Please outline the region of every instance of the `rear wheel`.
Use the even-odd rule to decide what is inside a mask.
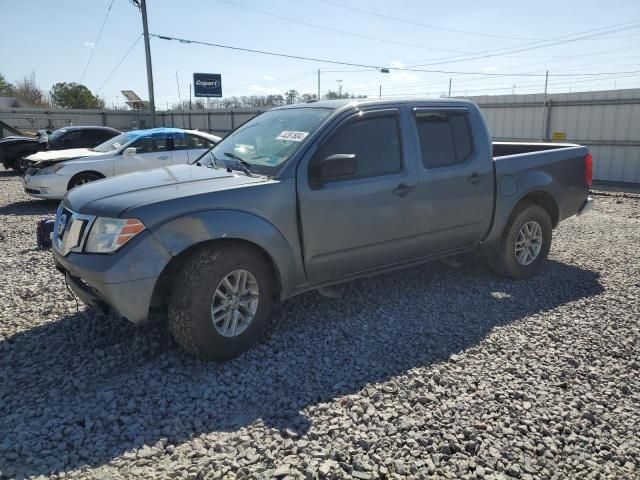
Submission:
[[[519,279],[529,278],[540,273],[550,250],[552,238],[552,223],[549,215],[546,210],[538,205],[528,202],[523,202],[513,212],[504,230],[498,247],[488,254],[488,262],[492,269],[503,276]]]
[[[274,278],[269,263],[258,250],[244,245],[220,244],[198,251],[186,260],[176,277],[169,304],[169,329],[179,345],[193,355],[212,360],[230,360],[251,347],[263,333],[271,310]]]
[[[78,186],[98,180],[104,178],[102,175],[96,173],[90,172],[84,172],[76,175],[69,181],[67,190],[70,190]]]

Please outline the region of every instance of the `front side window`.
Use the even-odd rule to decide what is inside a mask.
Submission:
[[[427,168],[436,168],[456,165],[464,163],[473,152],[473,147],[467,114],[461,113],[416,112],[415,118],[421,147],[423,165]]]
[[[137,140],[130,145],[130,147],[136,148],[136,153],[139,154],[159,152],[167,151],[167,139],[164,135],[162,136],[144,137]]]
[[[318,150],[314,158],[314,163],[335,154],[355,154],[357,165],[357,173],[351,177],[345,179],[371,177],[396,173],[401,170],[402,160],[398,118],[394,115],[386,115],[348,121],[337,130]]]
[[[330,114],[332,110],[324,108],[301,107],[269,111],[255,117],[247,122],[223,139],[207,154],[198,160],[198,164],[210,166],[215,165],[233,168],[240,160],[250,167],[253,173],[268,175],[274,175],[282,164],[292,157],[304,142]]]
[[[187,134],[188,144],[188,149],[203,149],[210,148],[213,144],[209,142],[205,138],[195,135]]]

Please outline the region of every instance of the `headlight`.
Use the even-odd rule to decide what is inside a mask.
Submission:
[[[36,172],[36,175],[54,174],[65,166],[64,164],[55,164],[41,169]]]
[[[145,227],[142,222],[136,219],[125,219],[98,217],[93,224],[89,233],[85,251],[88,253],[111,253],[115,251],[145,229]]]

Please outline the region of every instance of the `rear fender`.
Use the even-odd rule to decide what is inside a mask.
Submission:
[[[218,239],[238,239],[255,244],[268,254],[276,267],[281,286],[280,297],[285,299],[295,287],[305,281],[303,268],[298,260],[300,256],[276,227],[263,218],[246,212],[230,210],[215,210],[198,212],[182,217],[174,219],[152,229],[152,233],[171,255],[175,256],[196,245]]]
[[[496,187],[497,191],[496,208],[493,225],[483,244],[487,246],[493,245],[499,240],[512,212],[521,200],[528,195],[534,192],[544,192],[549,194],[554,200],[560,210],[560,205],[556,191],[557,187],[552,176],[542,171],[537,170],[524,172],[514,175],[508,175],[498,178]]]

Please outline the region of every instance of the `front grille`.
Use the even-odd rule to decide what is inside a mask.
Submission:
[[[89,215],[84,215],[73,212],[61,204],[58,209],[54,229],[54,237],[57,249],[65,256],[71,252],[81,252],[89,230],[95,218]]]
[[[39,194],[41,193],[40,190],[33,189],[29,188],[25,188],[25,192],[32,194]]]

